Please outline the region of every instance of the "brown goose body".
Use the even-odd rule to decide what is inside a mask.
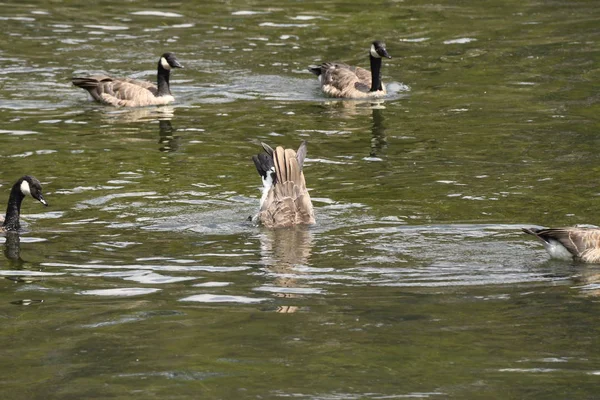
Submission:
[[[342,98],[352,98],[356,99],[365,98],[375,98],[385,96],[387,92],[381,80],[381,73],[382,57],[391,58],[387,52],[384,43],[377,41],[372,43],[369,54],[371,70],[336,62],[326,62],[317,67],[312,67],[308,70],[318,76],[322,91],[329,97]]]
[[[546,250],[552,258],[565,259],[570,259],[590,263],[600,263],[600,228],[588,228],[568,227],[566,228],[554,228],[544,229],[528,228],[521,228],[526,233],[535,236],[542,242]]]
[[[264,226],[270,228],[282,228],[297,225],[309,225],[315,223],[314,213],[312,203],[307,189],[303,172],[303,165],[306,154],[306,142],[302,142],[297,152],[292,149],[285,149],[279,145],[275,150],[263,143],[264,153],[252,157],[257,169],[263,180],[263,195],[261,199],[260,208],[256,218]]]
[[[159,60],[157,70],[157,84],[146,81],[128,78],[117,78],[105,75],[96,75],[85,77],[77,77],[72,79],[73,84],[84,89],[91,95],[93,99],[103,104],[119,107],[138,107],[154,105],[164,105],[172,102],[175,100],[171,93],[169,84],[170,72],[171,68],[183,68],[173,53],[164,53]]]
[[[20,215],[21,205],[24,198],[29,195],[47,207],[48,204],[43,197],[41,183],[33,176],[26,175],[21,178],[12,186],[9,198],[5,217],[0,216],[0,232],[18,231],[20,228]]]

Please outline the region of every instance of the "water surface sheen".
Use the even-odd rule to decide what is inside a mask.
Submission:
[[[12,182],[27,173],[42,180],[48,209],[27,198],[23,205],[23,232],[0,237],[4,255],[0,257],[1,397],[8,399],[229,399],[252,398],[339,399],[451,398],[462,399],[595,399],[600,371],[599,266],[550,261],[538,242],[520,233],[520,226],[588,224],[599,222],[598,191],[600,9],[595,1],[361,1],[343,2],[251,1],[160,3],[106,1],[95,3],[59,2],[4,3],[0,17],[5,37],[0,46],[0,202],[4,208]],[[318,223],[309,229],[267,231],[246,221],[257,209],[261,184],[250,159],[262,142],[297,147],[303,139],[309,141],[305,171]],[[162,108],[116,109],[91,103],[83,91],[70,85],[71,76],[99,72],[154,80],[156,60],[163,51],[173,51],[185,67],[170,78],[177,104]],[[367,51],[372,39],[385,40],[392,60],[384,60],[383,77],[394,92],[381,103],[324,100],[306,66],[328,60],[368,66]]]

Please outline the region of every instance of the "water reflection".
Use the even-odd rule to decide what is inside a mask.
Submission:
[[[381,108],[372,108],[372,129],[371,146],[370,157],[379,157],[383,151],[387,146],[387,142],[385,134],[386,126],[385,128],[383,112]]]
[[[348,118],[353,118],[358,116],[371,117],[372,121],[371,128],[371,135],[372,133],[370,148],[369,157],[379,159],[387,146],[387,140],[385,134],[386,130],[384,112],[385,108],[385,101],[382,99],[375,99],[367,101],[345,100],[327,101],[323,104],[335,113],[337,117]]]
[[[109,110],[104,113],[104,119],[109,123],[126,123],[147,122],[159,120],[170,120],[174,118],[175,108],[171,106],[162,106],[158,107],[150,107],[128,108],[129,109],[121,108],[114,109],[105,107],[101,110]]]
[[[174,136],[173,133],[177,130],[172,126],[171,121],[174,117],[175,112],[175,108],[171,106],[163,106],[159,107],[144,107],[128,109],[120,109],[108,111],[105,115],[105,119],[109,123],[127,123],[150,122],[158,121],[159,127],[159,138],[158,142],[160,146],[159,149],[162,152],[173,152],[178,150],[180,146],[180,136]]]
[[[313,244],[313,233],[306,227],[301,226],[288,229],[264,230],[259,234],[261,254],[261,262],[268,274],[274,278],[270,285],[264,286],[259,290],[274,292],[277,297],[290,299],[303,297],[302,293],[307,292],[301,288],[298,277],[302,269],[309,261]],[[295,305],[280,305],[276,311],[280,313],[294,313],[300,309]]]
[[[372,114],[370,110],[379,109],[385,109],[385,100],[381,99],[372,99],[367,101],[363,100],[332,100],[324,101],[323,104],[328,109],[333,111],[338,117],[347,118],[351,118],[357,116],[368,116]]]
[[[172,127],[171,121],[166,119],[160,119],[159,122],[159,139],[158,143],[162,146],[158,149],[162,152],[174,152],[178,150],[180,145],[180,136],[174,136],[173,133],[177,130]]]
[[[575,287],[580,290],[582,295],[589,297],[600,297],[600,267],[596,265],[580,265],[571,277],[576,286]]]
[[[20,253],[20,236],[18,232],[6,232],[5,235],[6,239],[4,249],[4,255],[12,264],[17,266],[21,266],[24,262],[21,258]]]

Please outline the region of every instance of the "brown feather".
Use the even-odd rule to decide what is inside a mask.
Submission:
[[[324,63],[321,67],[322,72],[321,79],[322,90],[330,97],[343,98],[361,98],[382,96],[386,94],[385,86],[382,91],[373,92],[369,92],[372,81],[370,71],[359,67],[355,67],[341,63]]]
[[[183,68],[172,53],[164,53],[159,61],[157,71],[157,79],[158,85],[151,82],[129,78],[116,78],[104,75],[97,75],[86,77],[77,77],[72,79],[73,84],[86,90],[91,95],[93,99],[103,104],[121,107],[138,107],[154,105],[163,105],[174,101],[174,98],[171,94],[169,86],[169,78],[171,68]],[[168,65],[163,64],[166,61]]]
[[[139,107],[143,106],[168,104],[174,100],[173,96],[157,96],[158,92],[156,85],[150,82],[127,78],[114,78],[107,76],[89,76],[91,77],[73,78],[73,84],[82,88],[89,92],[93,99],[104,104],[120,107]]]
[[[574,259],[589,263],[600,263],[600,228],[586,228],[568,227],[566,228],[532,229],[523,228],[524,232],[535,236],[547,243],[551,240],[557,241],[573,255]]]
[[[297,157],[296,151],[278,146],[273,153],[276,181],[270,190],[259,212],[259,221],[268,228],[279,228],[292,226],[300,224],[315,224],[313,207],[307,190],[302,168]],[[306,145],[303,141],[298,151],[302,156],[302,162],[306,153]]]

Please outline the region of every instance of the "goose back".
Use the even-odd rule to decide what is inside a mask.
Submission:
[[[387,94],[384,87],[381,93],[373,92],[369,92],[372,83],[371,72],[361,67],[355,67],[342,63],[327,62],[322,64],[320,67],[321,70],[320,81],[323,92],[329,97],[342,98],[350,98],[373,97]]]
[[[273,174],[271,180],[266,185],[257,219],[265,226],[269,228],[280,228],[303,224],[315,224],[313,206],[307,189],[303,171],[303,164],[306,153],[306,143],[303,142],[297,152],[292,149],[285,149],[279,146],[274,150],[267,145],[263,144],[267,154],[267,158],[260,155],[253,157],[257,169],[265,182],[265,169]]]

